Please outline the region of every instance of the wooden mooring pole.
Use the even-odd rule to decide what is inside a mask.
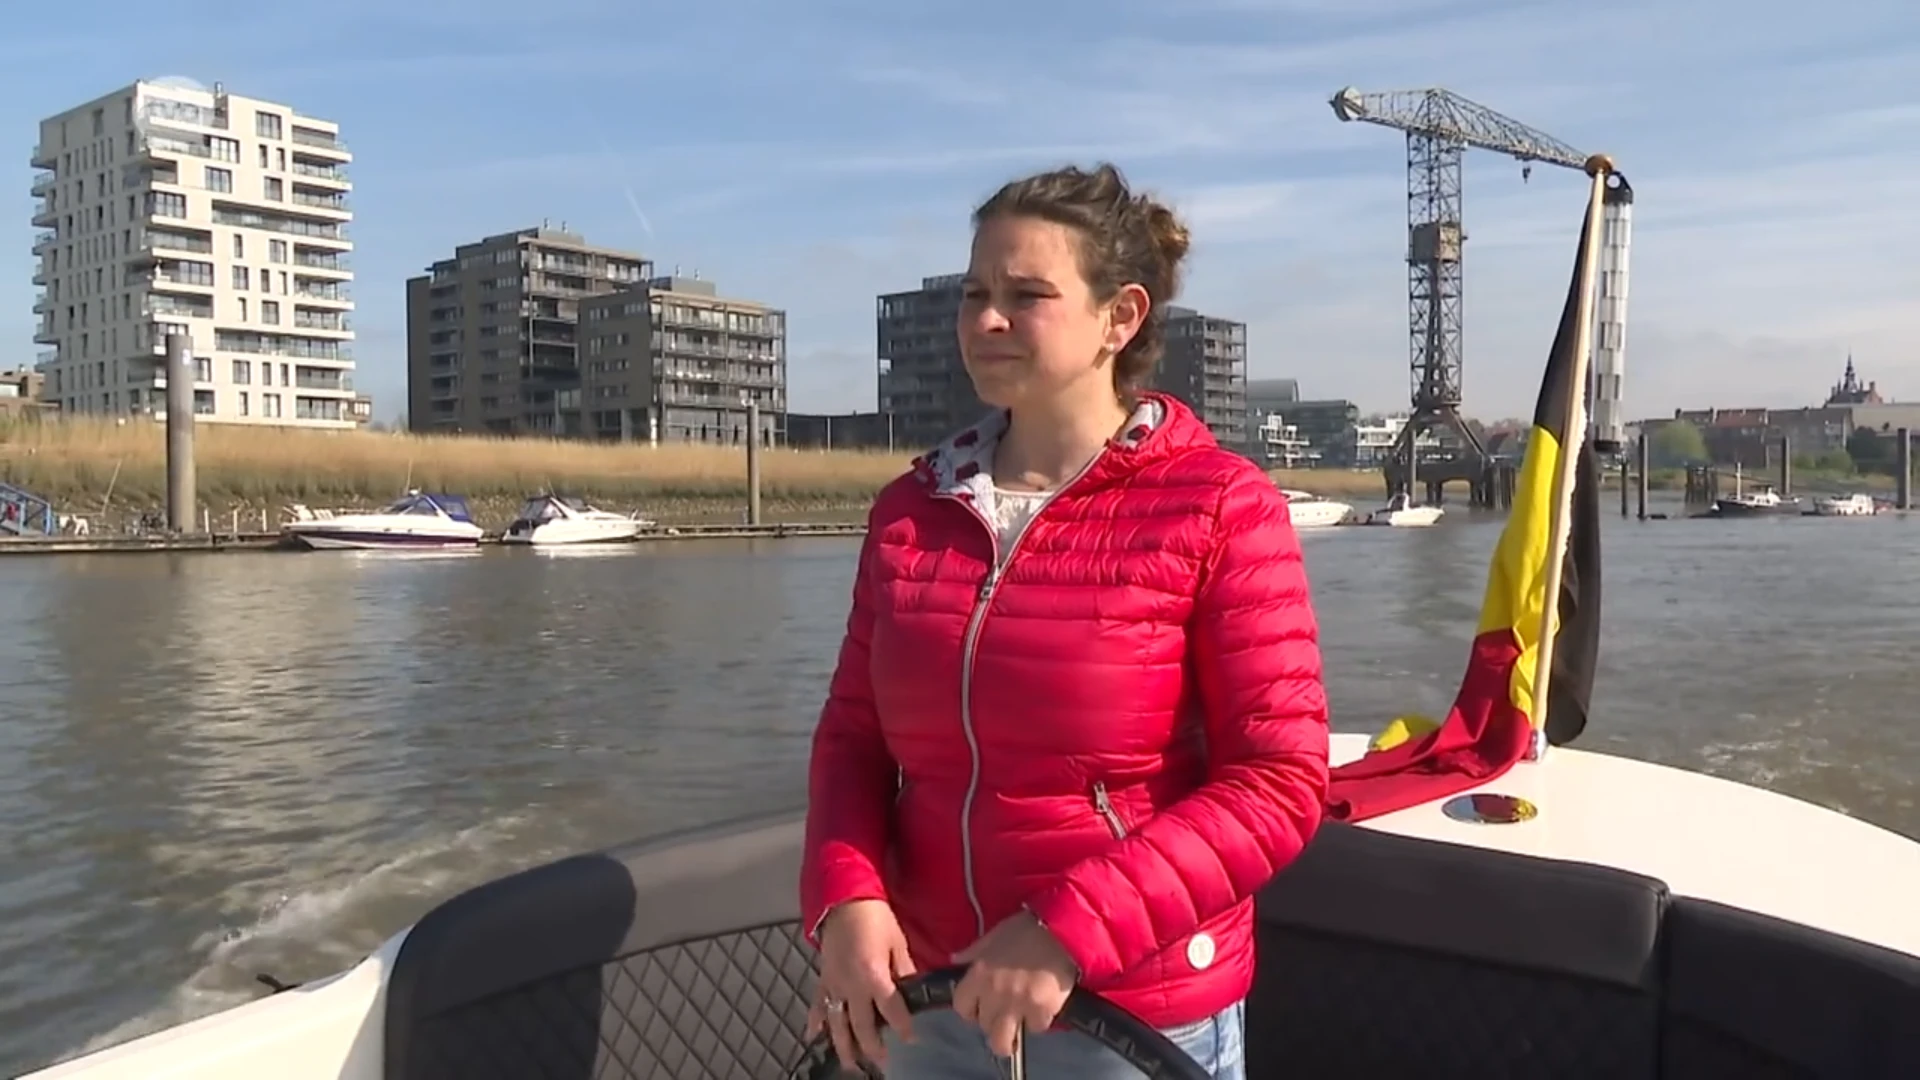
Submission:
[[[1635,465],[1636,479],[1637,519],[1645,522],[1648,518],[1649,466],[1650,459],[1648,435],[1641,433],[1636,440],[1636,460]]]
[[[747,403],[748,437],[746,456],[748,495],[748,525],[753,526],[762,525],[761,476],[761,446],[760,413],[758,402],[750,398]]]
[[[1903,510],[1912,510],[1913,464],[1913,441],[1911,428],[1902,427],[1897,430],[1896,464],[1896,509]]]
[[[195,527],[196,480],[194,454],[194,385],[196,373],[189,335],[176,332],[166,336],[166,466],[168,525],[174,533],[191,533]]]

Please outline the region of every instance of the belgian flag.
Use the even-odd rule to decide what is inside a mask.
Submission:
[[[1534,677],[1546,599],[1555,485],[1569,446],[1577,446],[1577,466],[1570,498],[1570,523],[1557,605],[1546,729],[1550,744],[1571,743],[1585,728],[1597,657],[1600,607],[1599,474],[1588,438],[1568,428],[1575,394],[1586,393],[1576,370],[1582,297],[1594,289],[1586,254],[1592,217],[1589,207],[1559,325],[1550,352],[1507,523],[1495,549],[1478,628],[1461,686],[1447,718],[1439,724],[1416,716],[1394,721],[1362,758],[1332,770],[1327,816],[1348,821],[1370,818],[1462,792],[1497,778],[1526,755],[1536,727]]]

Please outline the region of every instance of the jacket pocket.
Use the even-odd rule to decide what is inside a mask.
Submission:
[[[1117,811],[1103,782],[1094,782],[1091,791],[1092,805],[1097,814],[1104,820],[1115,839],[1124,839],[1128,831],[1126,823]]]

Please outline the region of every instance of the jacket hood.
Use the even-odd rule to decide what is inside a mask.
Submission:
[[[1103,453],[1082,480],[1096,483],[1131,474],[1148,465],[1193,449],[1211,449],[1219,446],[1210,430],[1187,405],[1168,394],[1149,391],[1137,395],[1139,402],[1123,430],[1109,441]],[[990,469],[997,444],[1010,424],[1009,410],[993,410],[971,425],[952,436],[913,462],[914,475],[935,494],[990,501],[992,489]]]

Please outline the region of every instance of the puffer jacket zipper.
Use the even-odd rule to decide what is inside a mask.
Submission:
[[[1097,781],[1092,787],[1093,804],[1096,811],[1106,822],[1115,839],[1124,839],[1127,833],[1126,826],[1116,811],[1109,797],[1105,784]]]
[[[1044,498],[1008,543],[1003,556],[997,530],[970,500],[961,500],[988,531],[992,547],[992,562],[976,593],[976,599],[963,635],[961,666],[960,707],[962,727],[970,752],[970,774],[961,809],[960,831],[965,891],[976,921],[976,936],[984,936],[988,929],[975,878],[970,824],[972,810],[981,779],[981,751],[972,714],[972,685],[979,637],[995,592],[1032,526],[1055,500],[1091,471],[1106,456],[1107,448],[1103,446],[1078,472]]]

